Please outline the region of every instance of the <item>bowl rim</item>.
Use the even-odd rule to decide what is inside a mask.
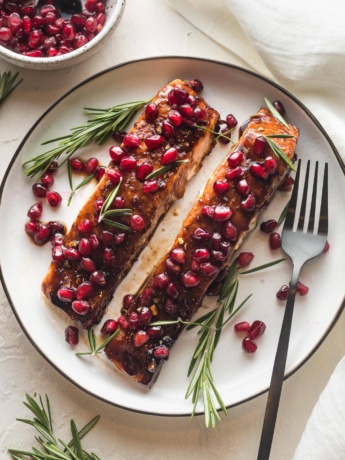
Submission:
[[[104,26],[100,33],[87,43],[81,47],[68,53],[59,56],[49,57],[40,57],[40,58],[25,56],[8,49],[0,44],[0,58],[8,59],[12,63],[16,62],[24,65],[27,64],[31,64],[39,66],[43,64],[47,67],[54,67],[54,65],[62,64],[75,59],[85,54],[90,51],[102,42],[117,26],[122,17],[126,1],[127,0],[115,0],[113,4],[106,6],[106,9],[110,9],[114,7],[114,10],[107,14],[107,18]]]

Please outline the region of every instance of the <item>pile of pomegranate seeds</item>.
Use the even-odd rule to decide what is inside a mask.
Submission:
[[[251,325],[246,321],[242,321],[234,325],[234,329],[236,333],[247,333],[242,342],[242,347],[245,352],[250,353],[254,353],[257,349],[257,345],[254,341],[263,335],[266,329],[265,323],[259,320],[255,320]]]
[[[86,0],[82,14],[73,14],[70,19],[61,17],[58,10],[54,5],[54,0],[45,0],[46,4],[39,9],[36,6],[36,1],[29,2],[22,0],[0,0],[0,45],[5,47],[19,54],[30,57],[53,57],[63,55],[82,47],[95,37],[103,28],[106,19],[105,8],[105,0]]]

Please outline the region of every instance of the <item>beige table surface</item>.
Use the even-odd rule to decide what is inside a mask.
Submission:
[[[29,415],[22,404],[26,393],[49,394],[57,430],[62,439],[69,437],[69,421],[72,416],[82,425],[98,413],[102,418],[85,440],[85,447],[94,450],[103,460],[120,459],[187,459],[221,459],[248,460],[255,459],[258,445],[266,395],[232,409],[215,430],[205,428],[203,418],[198,416],[192,423],[189,418],[168,418],[136,414],[105,404],[76,388],[48,364],[26,338],[14,316],[1,287],[0,289],[0,459],[10,458],[6,450],[10,447],[27,448],[32,444],[34,431],[29,427],[16,422],[15,418]],[[242,65],[229,53],[198,31],[159,0],[127,0],[124,16],[115,34],[99,53],[74,67],[53,72],[43,72],[19,69],[0,59],[0,71],[19,70],[24,81],[0,110],[0,178],[2,179],[8,164],[25,133],[48,106],[71,87],[100,70],[129,60],[162,55],[180,55],[210,58]],[[337,324],[319,349],[306,364],[285,382],[272,453],[272,460],[286,460],[291,459],[312,410],[335,367],[345,352],[345,317],[343,313]],[[6,222],[0,222],[2,232],[6,230]]]

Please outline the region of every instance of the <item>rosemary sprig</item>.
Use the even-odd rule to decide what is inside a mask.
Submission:
[[[19,421],[32,426],[38,431],[39,435],[36,439],[43,449],[43,451],[32,446],[32,451],[13,449],[8,450],[14,460],[23,460],[27,459],[38,460],[102,460],[94,453],[88,453],[82,447],[81,440],[96,424],[100,420],[98,415],[88,422],[79,432],[73,419],[70,422],[72,437],[71,441],[67,443],[55,437],[53,430],[50,403],[46,394],[45,403],[40,395],[38,403],[34,398],[27,394],[26,399],[23,403],[34,415],[33,420],[25,419],[16,419]]]
[[[23,79],[16,81],[19,74],[18,72],[16,73],[12,76],[12,71],[7,71],[9,72],[0,73],[0,106],[5,100],[14,90],[23,80]]]
[[[66,153],[66,158],[60,163],[59,168],[80,148],[84,146],[91,141],[95,141],[99,145],[103,145],[116,130],[123,131],[132,119],[137,111],[145,105],[148,101],[137,101],[117,105],[107,109],[101,109],[85,108],[85,115],[91,117],[88,121],[86,125],[79,126],[71,129],[71,133],[67,135],[46,141],[42,145],[58,142],[57,146],[25,162],[22,166],[31,165],[24,170],[24,174],[30,177],[43,174],[52,162],[58,160],[63,153]]]
[[[288,124],[287,123],[283,117],[276,109],[273,105],[268,98],[265,97],[264,99],[267,107],[268,109],[275,118],[282,124],[287,128],[289,128]]]
[[[84,178],[74,189],[73,186],[71,178],[70,181],[71,190],[72,190],[67,203],[67,206],[69,206],[74,195],[77,191],[91,181],[95,176],[95,174],[93,173]],[[68,169],[70,172],[70,167]]]
[[[288,201],[281,213],[279,217],[277,223],[278,221],[278,225],[281,225],[283,221],[284,221],[289,207],[290,201]]]
[[[122,183],[122,178],[120,178],[118,185],[110,192],[105,201],[100,211],[98,222],[102,221],[108,225],[115,227],[128,232],[132,232],[131,228],[128,226],[112,220],[108,218],[111,217],[132,216],[132,209],[109,209],[117,195],[119,191],[120,187]]]
[[[232,128],[223,133],[219,131],[220,132],[215,131],[200,125],[193,125],[197,128],[204,130],[213,134],[216,136],[215,139],[216,140],[220,137],[224,138],[229,141],[234,145],[236,144],[231,138],[231,132],[235,129],[233,128]]]
[[[120,329],[118,329],[105,340],[101,345],[97,346],[94,330],[92,328],[88,330],[88,336],[89,346],[91,351],[89,352],[80,352],[76,353],[77,356],[81,356],[88,355],[94,356],[99,353],[103,352],[108,343],[118,335],[120,331]]]
[[[189,162],[189,160],[177,160],[177,161],[168,165],[162,167],[154,171],[148,175],[145,179],[145,180],[149,180],[155,177],[163,174],[177,167],[178,167],[178,165]]]
[[[279,145],[272,141],[270,137],[274,137],[272,136],[264,136],[272,150],[276,156],[281,158],[294,172],[296,169],[294,165],[284,152],[279,146]],[[274,136],[277,137],[279,136]]]

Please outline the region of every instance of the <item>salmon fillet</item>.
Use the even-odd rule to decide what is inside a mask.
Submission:
[[[234,251],[238,248],[249,231],[254,228],[257,219],[262,210],[267,207],[273,196],[275,191],[284,180],[290,169],[282,159],[276,157],[269,147],[260,157],[254,147],[255,139],[260,136],[287,134],[294,137],[272,139],[284,152],[291,161],[293,157],[299,132],[293,125],[286,128],[265,109],[261,109],[251,119],[233,150],[216,169],[197,198],[172,246],[148,277],[136,295],[128,311],[124,311],[119,322],[121,326],[120,332],[107,346],[105,350],[107,356],[119,369],[137,382],[150,387],[158,377],[162,365],[169,356],[169,351],[183,330],[183,325],[179,324],[150,327],[150,322],[179,319],[189,321],[201,303],[208,288],[220,271],[227,266]]]
[[[218,112],[211,108],[200,95],[195,92],[189,82],[177,79],[161,89],[152,101],[155,105],[156,113],[144,111],[126,139],[140,138],[140,146],[130,147],[124,142],[121,146],[127,154],[123,160],[110,162],[105,174],[88,200],[80,211],[70,230],[64,238],[64,253],[61,260],[52,260],[42,284],[43,292],[50,302],[67,314],[70,318],[84,328],[88,328],[99,322],[118,285],[125,276],[152,235],[160,220],[174,201],[183,196],[186,184],[198,171],[204,158],[211,150],[214,144],[214,133],[191,126],[195,120],[210,130],[215,130],[219,116]],[[117,200],[110,209],[115,208],[129,209],[132,215],[108,217],[111,221],[116,221],[117,228],[103,220],[99,221],[100,205],[118,185],[121,180]],[[158,170],[164,166],[173,168],[162,172],[151,180],[144,180],[149,172]],[[175,161],[172,149],[177,150]],[[181,125],[179,118],[182,114]]]

